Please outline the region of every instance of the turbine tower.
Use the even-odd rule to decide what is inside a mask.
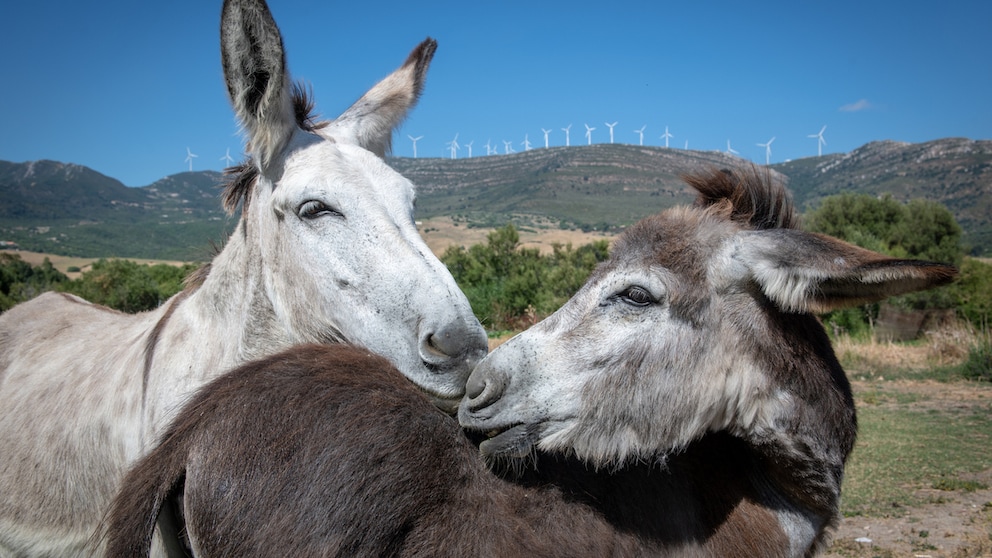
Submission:
[[[570,124],[566,127],[561,129],[565,132],[566,138],[566,147],[570,145],[569,133],[570,127],[571,129],[572,124]]]
[[[542,132],[544,133],[544,138],[545,148],[549,148],[549,134],[552,130],[547,130],[542,128]]]
[[[457,141],[458,134],[457,132],[452,141],[447,144],[450,151],[450,158],[455,159],[457,155],[457,151],[460,147]]]
[[[493,147],[491,144],[491,139],[487,139],[485,146],[487,152],[487,156],[493,154]]]
[[[187,156],[184,162],[187,162],[189,165],[189,171],[192,172],[192,164],[193,158],[195,158],[199,156],[191,152],[189,147],[187,147]]]
[[[669,146],[669,139],[673,138],[674,137],[671,133],[670,135],[669,131],[667,124],[665,128],[665,133],[661,136],[660,137],[665,140],[665,147],[668,148]]]
[[[524,147],[524,151],[529,151],[531,148],[531,144],[529,141],[529,134],[525,134],[525,141],[521,142]]]
[[[587,140],[587,144],[591,146],[591,132],[596,129],[595,127],[591,127],[586,124],[585,123],[586,132],[585,136]]]
[[[474,142],[474,140],[473,140],[465,145],[465,146],[468,150],[468,157],[471,158],[472,156],[472,146]]]
[[[612,124],[608,123],[603,123],[609,128],[610,132],[610,144],[614,144],[614,128],[617,124],[618,122],[614,121]]]
[[[225,161],[227,167],[230,167],[234,159],[230,156],[230,151],[228,147],[224,156],[220,158],[220,160]]]
[[[639,145],[643,147],[644,130],[645,132],[646,126],[645,124],[641,129],[637,130],[633,132],[639,135]]]
[[[765,147],[766,151],[766,165],[770,164],[771,145],[775,138],[774,136],[764,144],[756,144],[760,147]]]
[[[823,135],[826,128],[825,124],[818,133],[812,135],[808,135],[809,138],[816,138],[818,145],[818,156],[822,156],[822,146],[826,144],[825,138],[824,140]]]
[[[417,142],[424,137],[423,135],[416,137],[415,137],[408,135],[408,138],[412,141],[413,153],[413,158],[417,158]]]
[[[506,154],[510,154],[515,152],[512,148],[512,141],[510,141],[502,140],[504,144],[505,155]]]
[[[731,148],[731,144],[729,138],[727,141],[727,153],[733,155],[739,154],[739,152]]]

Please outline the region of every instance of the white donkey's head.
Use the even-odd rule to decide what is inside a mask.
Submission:
[[[437,43],[429,38],[415,48],[401,67],[372,88],[338,118],[329,122],[315,122],[305,92],[292,86],[286,66],[280,32],[263,0],[226,0],[222,12],[221,43],[224,75],[234,110],[247,135],[249,159],[225,193],[225,205],[232,211],[240,204],[243,217],[226,251],[243,249],[255,291],[264,302],[248,318],[261,322],[250,327],[279,338],[271,343],[346,342],[365,347],[390,359],[405,375],[431,395],[440,406],[451,408],[461,395],[471,367],[486,353],[486,338],[466,299],[443,264],[432,254],[419,235],[413,219],[414,189],[411,183],[384,163],[394,129],[418,100]]]

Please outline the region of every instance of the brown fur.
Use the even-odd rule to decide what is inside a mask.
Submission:
[[[783,534],[772,527],[767,510],[754,504],[757,487],[725,481],[745,473],[732,457],[743,450],[740,443],[717,436],[693,446],[664,469],[644,464],[598,473],[564,456],[542,456],[541,475],[510,483],[492,474],[454,420],[437,410],[385,360],[358,348],[309,345],[248,364],[207,385],[182,411],[157,448],[130,470],[105,522],[109,557],[147,556],[158,512],[169,498],[182,493],[188,531],[201,556],[629,556],[646,555],[771,556],[783,543]],[[686,491],[708,496],[694,506],[682,496]],[[760,466],[745,460],[744,467]]]

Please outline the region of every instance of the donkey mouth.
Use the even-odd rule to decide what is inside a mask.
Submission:
[[[453,416],[457,414],[462,397],[446,397],[424,390],[423,391],[428,397],[432,404],[447,414]]]
[[[525,458],[531,455],[535,438],[532,426],[524,423],[519,423],[486,432],[486,438],[479,445],[480,452],[486,459],[496,459],[513,460]]]

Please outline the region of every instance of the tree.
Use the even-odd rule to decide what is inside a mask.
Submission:
[[[879,198],[863,194],[841,194],[825,198],[818,207],[804,216],[805,228],[810,231],[824,233],[872,250],[896,257],[920,259],[961,265],[965,251],[961,244],[962,230],[949,210],[937,202],[918,199],[902,204],[887,194]],[[854,334],[867,331],[879,311],[876,303],[860,307],[835,311],[824,315],[824,320],[837,328]],[[957,299],[948,287],[894,297],[888,303],[910,309],[953,308],[957,305]]]
[[[4,311],[21,302],[25,301],[68,281],[68,277],[56,270],[47,257],[40,266],[32,266],[16,254],[0,253],[0,312]]]
[[[460,246],[450,247],[441,258],[469,300],[476,315],[489,329],[515,329],[529,321],[553,312],[583,284],[593,268],[607,257],[608,242],[602,241],[573,250],[571,245],[553,245],[553,254],[545,256],[535,249],[521,247],[516,229],[511,225],[490,232],[486,244],[476,244],[467,249]]]

